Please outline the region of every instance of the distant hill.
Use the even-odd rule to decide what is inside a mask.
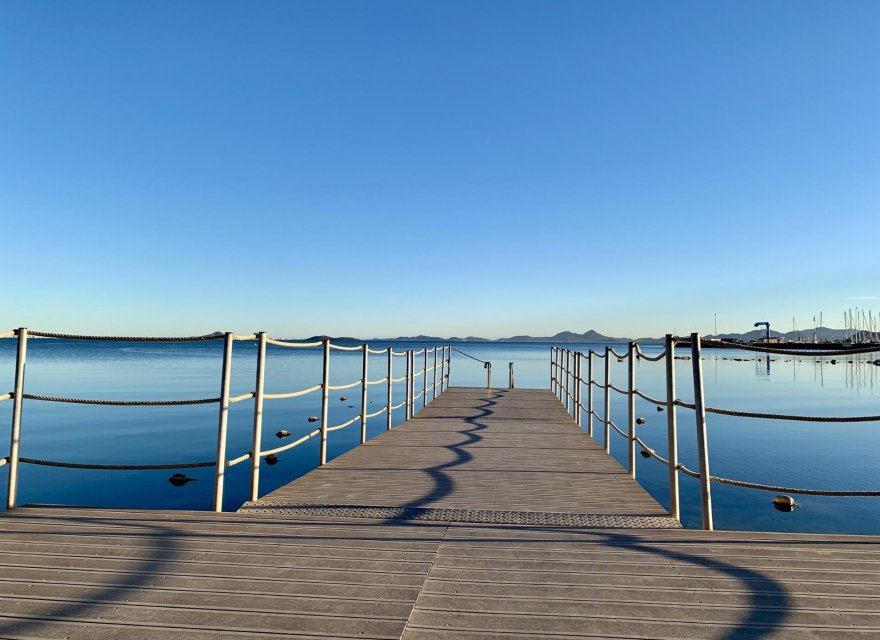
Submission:
[[[314,341],[329,338],[340,341],[395,342],[451,342],[492,343],[531,342],[566,343],[593,343],[624,344],[634,339],[626,337],[617,337],[607,336],[591,329],[582,333],[563,331],[551,336],[518,335],[505,338],[491,339],[476,336],[458,337],[454,336],[447,338],[436,336],[421,335],[390,338],[375,338],[366,340],[349,337],[311,336],[305,341]],[[724,333],[716,335],[704,335],[705,338],[750,341],[764,336],[764,329],[757,329],[744,333]],[[771,329],[770,336],[792,341],[813,341],[813,330],[783,333]],[[842,340],[846,338],[846,329],[817,328],[817,337],[823,340]],[[663,343],[663,337],[642,337],[633,340],[642,344]]]

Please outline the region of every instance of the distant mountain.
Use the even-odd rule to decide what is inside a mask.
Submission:
[[[594,330],[589,330],[583,333],[563,331],[551,336],[518,335],[505,338],[491,339],[475,336],[446,338],[437,336],[420,335],[414,336],[401,336],[394,338],[374,338],[365,341],[370,342],[454,342],[487,343],[533,342],[550,343],[580,343],[624,344],[633,341],[643,344],[662,343],[664,339],[660,337],[645,337],[634,339],[623,337],[613,337],[602,334]],[[743,333],[724,333],[716,335],[702,335],[706,338],[748,341],[759,339],[766,334],[762,328]],[[822,327],[816,330],[817,339],[829,341],[842,340],[846,338],[847,330]],[[791,341],[813,341],[813,331],[788,332],[784,333],[772,330],[769,335]],[[314,341],[329,338],[333,340],[361,342],[365,340],[348,337],[312,336],[305,341]]]

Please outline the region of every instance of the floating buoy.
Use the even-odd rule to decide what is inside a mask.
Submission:
[[[656,408],[657,412],[663,412],[664,410],[664,408],[663,407],[658,405]]]
[[[790,496],[784,495],[777,495],[772,500],[774,507],[778,510],[784,512],[792,512],[796,506],[798,506],[794,499]]]
[[[279,460],[277,456],[275,454],[271,454],[265,457],[265,462],[269,465],[271,466],[277,464]]]
[[[651,453],[651,452],[645,449],[642,449],[640,452],[643,458],[650,458],[652,454]]]
[[[347,397],[343,396],[342,396],[339,398],[341,402],[342,400],[343,402],[347,400]]]
[[[192,481],[196,481],[198,478],[191,478],[182,473],[175,473],[167,479],[174,486],[181,487]]]
[[[313,423],[319,421],[319,418],[316,416],[311,416],[309,417],[308,418],[308,422]]]
[[[349,409],[350,408],[354,408],[354,405],[347,405]]]
[[[837,360],[835,359],[831,359],[830,362],[830,364],[834,365],[837,364]]]
[[[637,425],[642,425],[646,424],[646,419],[643,417],[637,417],[635,421]]]
[[[290,432],[286,430],[281,430],[275,433],[276,437],[280,439],[290,437]]]

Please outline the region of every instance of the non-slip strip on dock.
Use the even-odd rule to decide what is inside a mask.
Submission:
[[[324,516],[338,518],[364,518],[374,520],[402,520],[469,523],[526,525],[553,527],[610,528],[681,528],[680,522],[670,517],[657,516],[613,515],[518,511],[497,511],[473,509],[461,509],[348,505],[292,504],[259,501],[245,503],[239,511],[263,515],[281,515],[293,517],[309,517]]]

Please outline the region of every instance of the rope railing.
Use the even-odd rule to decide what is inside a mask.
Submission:
[[[263,458],[287,451],[300,445],[321,433],[321,429],[318,428],[294,441],[273,449],[260,451],[260,457]]]
[[[98,470],[158,470],[214,467],[214,511],[222,510],[225,469],[251,461],[251,501],[259,498],[259,480],[260,460],[267,459],[267,464],[275,464],[278,454],[292,449],[316,437],[320,437],[320,465],[327,461],[327,434],[361,422],[361,444],[367,440],[367,420],[386,414],[386,428],[392,428],[392,410],[406,406],[406,420],[414,415],[418,398],[427,406],[429,391],[435,399],[438,394],[438,368],[440,394],[448,387],[452,347],[447,345],[395,352],[391,346],[381,349],[372,349],[367,345],[336,344],[329,338],[299,342],[271,338],[264,332],[250,334],[216,333],[199,336],[167,337],[99,336],[33,331],[22,328],[0,333],[0,338],[17,338],[15,390],[0,395],[0,401],[13,400],[11,446],[10,455],[0,459],[0,466],[8,466],[10,470],[7,494],[7,508],[14,508],[16,501],[19,463],[62,468]],[[21,407],[25,400],[55,403],[114,406],[176,406],[210,404],[219,405],[217,436],[218,446],[216,459],[210,461],[158,464],[84,463],[25,457],[20,455]],[[97,399],[26,393],[24,389],[25,354],[29,337],[124,342],[176,342],[219,341],[224,342],[220,391],[219,397],[175,400],[131,400]],[[321,390],[321,416],[309,416],[309,422],[319,422],[320,426],[293,441],[268,450],[261,448],[263,404],[265,400],[291,399],[307,395]],[[285,393],[265,393],[266,350],[269,345],[285,348],[323,348],[323,381],[307,388]],[[245,401],[253,401],[253,449],[231,459],[225,455],[230,406]],[[233,344],[237,341],[257,341],[257,380],[254,390],[236,395],[230,394]],[[362,352],[362,375],[351,383],[332,385],[329,378],[330,354],[334,351]],[[356,388],[360,387],[360,413],[340,424],[328,425],[329,392]],[[376,411],[368,412],[369,388],[380,384],[387,385],[387,402]],[[374,380],[369,379],[368,355],[387,355],[387,374]],[[394,382],[406,382],[406,398],[398,406],[391,403]],[[407,357],[406,371],[403,376],[393,377],[393,356]],[[424,366],[416,372],[414,357],[424,355]],[[169,479],[176,486],[182,486],[192,478],[176,484],[178,473]],[[419,393],[415,393],[415,377],[421,377]],[[286,430],[276,434],[279,438],[291,436]],[[428,354],[434,354],[433,364],[429,367]],[[428,375],[432,371],[435,379],[429,382]]]
[[[451,350],[483,364],[488,364],[488,362],[475,357],[465,352],[454,347],[451,347]]]
[[[58,403],[93,405],[106,406],[178,406],[208,404],[221,402],[221,398],[190,399],[182,400],[115,400],[95,399],[77,398],[24,393],[20,397],[30,400]]]
[[[266,393],[262,395],[262,399],[288,399],[303,396],[312,393],[321,389],[323,385],[322,384],[318,384],[311,387],[293,392],[270,394]]]
[[[338,385],[328,385],[326,389],[336,391],[340,390],[344,390],[358,386],[362,385],[362,381],[363,380],[359,379],[354,382],[348,384]]]
[[[345,351],[362,351],[363,347],[359,345],[353,346],[347,346],[330,343],[330,349],[334,350]]]
[[[309,348],[322,346],[323,341],[301,342],[284,341],[284,340],[266,338],[266,343],[277,346],[288,348]]]
[[[91,335],[69,334],[28,330],[28,336],[35,337],[74,340],[107,341],[142,342],[190,342],[223,340],[226,334],[222,332],[216,332],[211,334],[195,336],[177,337],[155,337],[133,336],[105,336]],[[0,338],[9,337],[9,334],[17,335],[17,330],[0,335]]]
[[[830,423],[854,423],[880,421],[880,416],[848,416],[844,417],[832,416],[811,416],[787,414],[781,414],[761,412],[750,412],[717,408],[707,406],[703,409],[708,413],[738,417],[761,419],[767,419],[787,421],[815,422]],[[690,403],[679,400],[675,400],[674,405],[692,410],[696,409],[694,403]]]
[[[633,389],[633,393],[643,399],[649,402],[658,406],[664,406],[668,405],[668,401],[664,400],[660,400],[647,395],[638,389]]]
[[[654,356],[650,356],[642,352],[640,348],[636,344],[637,358],[642,359],[653,362],[657,362],[662,360],[666,358],[667,354],[666,350]]]
[[[360,419],[361,415],[356,415],[356,416],[345,422],[341,424],[333,426],[327,427],[326,431],[330,432],[342,429],[352,424]]]
[[[383,406],[382,408],[374,412],[366,414],[366,418],[370,418],[375,417],[384,413],[387,411],[387,406]]]
[[[379,355],[388,353],[391,349],[392,348],[388,347],[384,349],[375,350],[367,348],[367,353],[375,355]]]
[[[704,528],[713,529],[712,504],[710,485],[714,483],[764,491],[817,496],[880,497],[880,491],[871,490],[857,491],[810,489],[765,484],[710,475],[706,421],[706,414],[757,419],[826,423],[860,423],[880,421],[880,415],[846,416],[818,416],[735,410],[708,406],[704,400],[701,347],[718,347],[784,355],[809,357],[879,352],[880,344],[837,350],[792,350],[761,346],[731,344],[702,338],[693,333],[687,342],[667,334],[664,351],[647,357],[636,343],[630,343],[627,354],[618,353],[613,347],[606,347],[604,353],[590,350],[586,355],[559,347],[551,347],[550,387],[580,426],[582,413],[586,413],[588,434],[593,435],[593,419],[600,421],[605,427],[605,451],[610,453],[609,434],[614,431],[627,440],[629,449],[629,473],[635,479],[635,447],[641,447],[643,456],[654,458],[669,468],[670,515],[680,519],[678,472],[700,480],[700,500]],[[635,425],[645,423],[644,419],[635,417],[636,397],[666,410],[669,459],[662,456],[635,433]],[[678,462],[676,407],[694,411],[697,430],[697,449],[700,471],[694,471]],[[665,399],[655,398],[636,387],[634,363],[637,359],[652,362],[665,361],[667,394]],[[689,360],[694,374],[694,402],[675,399],[675,362],[679,359]],[[628,398],[628,431],[612,420],[609,396],[611,390]],[[608,357],[612,355],[627,363],[627,386],[623,388],[611,382]],[[593,390],[603,390],[605,395],[605,410],[603,415],[593,409]],[[603,379],[594,379],[593,358],[605,360],[605,374]],[[688,356],[675,356],[675,346],[685,344],[690,347]],[[588,366],[587,376],[582,373],[582,359]],[[582,401],[582,388],[587,390],[587,402]],[[789,498],[780,503],[788,504]]]

